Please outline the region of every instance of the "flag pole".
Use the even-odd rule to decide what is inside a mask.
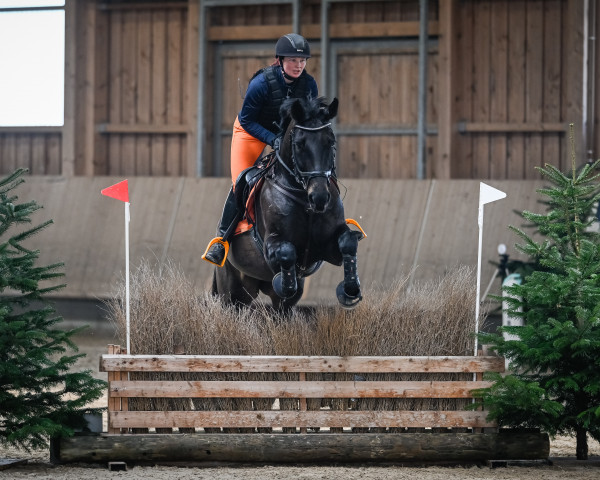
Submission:
[[[129,269],[130,264],[129,257],[129,234],[130,212],[130,203],[125,201],[125,250],[126,272],[126,342],[127,354],[131,354],[130,343],[130,285],[129,276],[130,278]]]
[[[481,267],[482,257],[483,210],[484,210],[483,204],[480,199],[478,211],[478,252],[477,275],[476,301],[475,310],[475,333],[474,356],[477,356],[478,346],[478,339],[477,335],[479,331],[480,300]]]
[[[130,343],[130,296],[129,273],[129,234],[130,212],[129,192],[128,185],[128,180],[125,180],[101,190],[101,194],[124,202],[125,206],[125,251],[126,273],[126,344],[127,354],[131,354]]]
[[[475,331],[474,356],[477,356],[478,346],[479,319],[480,313],[480,292],[481,274],[482,252],[483,221],[484,209],[484,205],[504,198],[506,197],[506,193],[492,187],[480,181],[480,193],[479,198],[478,221],[479,232],[478,243],[478,255],[477,278],[476,303],[475,310]],[[474,374],[474,381],[476,377],[476,374]]]

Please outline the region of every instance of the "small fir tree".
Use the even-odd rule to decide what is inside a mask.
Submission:
[[[71,338],[82,329],[62,330],[56,327],[62,319],[44,297],[47,293],[60,289],[65,285],[39,286],[45,282],[52,282],[64,275],[60,271],[61,263],[44,266],[35,266],[39,256],[39,250],[31,250],[23,245],[25,241],[51,224],[51,220],[30,228],[31,215],[42,207],[34,202],[18,203],[18,198],[11,193],[23,180],[26,169],[20,169],[0,181],[0,444],[21,447],[27,450],[47,446],[49,438],[72,435],[75,429],[85,428],[84,413],[98,413],[102,410],[85,407],[102,396],[106,382],[94,378],[89,370],[74,372],[73,367],[82,354],[66,355],[67,350],[77,352],[77,348]]]
[[[538,242],[519,228],[510,227],[524,243],[515,246],[539,266],[518,285],[504,288],[511,298],[504,298],[509,304],[509,315],[524,318],[524,326],[501,327],[499,334],[482,334],[480,340],[510,360],[511,374],[506,376],[494,375],[495,385],[481,393],[493,419],[497,419],[500,425],[518,427],[538,427],[551,434],[575,434],[577,441],[576,454],[578,459],[587,459],[587,434],[600,441],[600,236],[591,230],[593,208],[600,198],[597,171],[600,161],[576,171],[573,154],[572,172],[566,176],[550,165],[538,169],[553,185],[537,191],[547,198],[548,212],[542,215],[526,211],[521,215],[533,225],[543,239]],[[502,331],[515,335],[516,339],[503,339]]]

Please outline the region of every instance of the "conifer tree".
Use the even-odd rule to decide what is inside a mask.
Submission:
[[[504,289],[512,298],[504,298],[509,304],[509,315],[524,318],[524,326],[501,327],[499,334],[482,334],[480,339],[510,361],[510,375],[494,375],[495,385],[482,395],[492,418],[498,419],[500,425],[518,427],[537,427],[551,434],[574,434],[577,440],[576,453],[578,459],[587,459],[587,434],[600,441],[600,236],[589,227],[594,223],[593,210],[600,197],[597,171],[600,161],[589,164],[577,172],[573,152],[572,157],[572,170],[567,176],[551,165],[538,169],[552,185],[537,191],[546,198],[547,214],[539,214],[525,211],[521,214],[535,229],[539,242],[519,228],[510,227],[522,241],[516,248],[528,256],[538,267],[519,284]],[[516,339],[503,339],[502,331],[515,335]]]
[[[26,247],[34,236],[53,222],[49,220],[31,227],[31,215],[42,207],[34,201],[20,203],[12,191],[24,181],[25,169],[20,169],[0,181],[0,444],[22,447],[28,450],[47,446],[49,438],[72,435],[75,428],[85,428],[84,413],[98,413],[102,409],[90,409],[85,406],[102,396],[106,382],[94,378],[89,370],[79,371],[73,368],[77,360],[85,355],[78,353],[72,338],[81,328],[68,330],[57,328],[62,319],[44,295],[64,287],[55,283],[62,276],[60,263],[37,267],[40,252]]]

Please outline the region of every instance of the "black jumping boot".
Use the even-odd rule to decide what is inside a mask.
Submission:
[[[219,236],[211,240],[202,258],[203,259],[218,266],[222,267],[226,259],[229,248],[228,240],[235,227],[234,225],[239,221],[239,214],[236,202],[236,198],[232,187],[228,195],[224,206],[222,216],[218,228],[218,232]]]

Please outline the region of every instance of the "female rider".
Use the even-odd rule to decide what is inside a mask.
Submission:
[[[229,238],[225,238],[230,226],[239,220],[237,204],[233,190],[240,174],[255,163],[267,145],[274,148],[278,140],[279,109],[285,98],[315,98],[319,95],[316,80],[305,71],[307,59],[311,57],[309,45],[305,38],[295,33],[291,33],[281,37],[276,43],[275,52],[276,62],[258,71],[250,81],[241,109],[234,123],[231,147],[231,175],[233,184],[226,201],[218,229],[219,236],[211,240],[202,258],[207,261],[222,267],[227,255]]]

